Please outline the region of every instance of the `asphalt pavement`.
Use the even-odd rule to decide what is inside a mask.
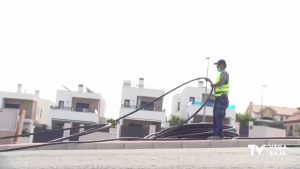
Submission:
[[[225,148],[173,149],[136,149],[128,150],[124,149],[112,150],[46,150],[24,151],[19,151],[4,153],[0,153],[0,168],[3,169],[115,169],[146,169],[150,168],[159,169],[184,169],[207,168],[220,169],[226,168],[231,169],[240,168],[247,169],[268,168],[273,169],[277,168],[292,169],[292,168],[299,169],[300,167],[300,148],[288,148],[284,155],[271,155],[267,153],[258,154],[256,151],[255,154],[251,155],[251,150],[245,147],[243,148]]]

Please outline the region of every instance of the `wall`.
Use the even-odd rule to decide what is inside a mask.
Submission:
[[[156,98],[164,94],[164,92],[163,90],[149,89],[141,88],[129,87],[123,86],[122,95],[121,104],[124,104],[125,99],[129,99],[130,101],[130,105],[136,105],[137,101],[137,96],[151,97]]]
[[[0,131],[4,131],[15,132],[16,130],[19,113],[19,110],[17,109],[0,109]]]
[[[58,90],[56,96],[56,106],[60,105],[59,104],[59,101],[64,101],[64,107],[71,107],[72,105],[72,92],[66,91],[64,91]]]
[[[0,109],[0,137],[10,136],[15,135],[17,127],[18,118],[19,114],[19,110],[17,109]],[[13,139],[8,139],[4,140],[0,140],[0,144],[8,144],[13,142]]]
[[[111,128],[110,127],[109,132],[95,132],[87,135],[81,136],[79,137],[79,141],[85,141],[96,140],[107,139],[111,139],[116,138],[116,130],[115,128]]]
[[[97,114],[96,113],[82,112],[78,112],[66,110],[60,109],[53,109],[50,111],[50,115],[51,119],[56,119],[76,121],[82,121],[87,122],[98,123],[98,121],[99,119]]]
[[[143,110],[141,110],[125,118],[128,119],[132,119],[144,121],[150,121],[161,122],[161,127],[165,128],[166,114],[165,112],[149,111]],[[136,109],[122,108],[121,107],[120,116],[121,116],[125,115],[131,112]]]
[[[46,100],[40,99],[39,99],[37,103],[36,114],[35,120],[40,124],[48,125],[50,109],[50,102]]]
[[[286,136],[286,132],[285,129],[280,129],[272,128],[264,126],[253,126],[252,130],[250,127],[249,133],[249,137],[284,137]]]
[[[100,108],[99,117],[105,117],[105,115],[106,103],[104,99],[103,98],[100,102],[101,106],[100,104]]]
[[[195,101],[201,101],[202,103],[202,94],[205,93],[205,88],[201,86],[199,87],[186,87],[181,93],[174,95],[172,102],[172,112],[170,113],[180,115],[180,117],[185,119],[188,118],[188,112],[187,107],[190,102],[190,97],[195,97]],[[178,113],[177,108],[178,102],[180,102],[180,110]],[[208,88],[208,92],[210,91]]]

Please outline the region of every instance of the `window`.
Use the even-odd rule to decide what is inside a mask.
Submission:
[[[5,103],[4,108],[12,108],[19,109],[20,107],[20,105],[19,104],[15,104]]]
[[[154,111],[154,103],[143,101],[141,101],[141,107],[143,107],[145,108],[143,109],[145,110]],[[144,107],[144,105],[145,106],[147,107]]]
[[[177,111],[180,111],[180,102],[178,102],[177,107]]]
[[[64,101],[59,101],[59,106],[57,106],[61,109],[65,108],[64,107]]]
[[[89,109],[90,105],[86,103],[76,103],[76,111],[81,112],[89,112],[90,110]]]
[[[124,107],[130,107],[130,100],[129,99],[125,99],[124,102]]]
[[[195,101],[195,97],[190,97],[189,100],[190,103],[191,101],[193,105]]]

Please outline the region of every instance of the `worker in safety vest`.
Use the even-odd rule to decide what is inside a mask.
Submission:
[[[229,75],[227,71],[225,71],[227,65],[225,61],[226,60],[221,59],[216,63],[218,72],[215,84],[212,84],[212,88],[214,88],[215,94],[215,99],[213,111],[213,136],[209,138],[215,140],[216,140],[225,138],[224,137],[223,130],[224,125],[224,121],[226,113],[226,110],[229,104],[228,94],[229,90]]]

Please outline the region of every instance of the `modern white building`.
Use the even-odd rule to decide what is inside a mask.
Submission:
[[[117,126],[118,133],[117,135],[121,137],[143,137],[147,135],[155,132],[160,131],[160,129],[165,127],[166,121],[166,113],[163,109],[163,98],[135,113],[121,120]],[[122,91],[122,95],[120,112],[119,116],[121,117],[135,110],[148,104],[155,99],[164,94],[164,90],[150,89],[144,88],[144,78],[140,78],[139,81],[138,87],[131,86],[131,81],[124,81]]]
[[[39,92],[37,89],[34,94],[30,94],[24,93],[22,91],[22,85],[18,83],[17,91],[15,92],[0,92],[0,104],[3,108],[12,109],[16,109],[20,111],[25,111],[25,118],[23,127],[23,131],[29,133],[33,132],[35,128],[35,127],[46,126],[48,125],[50,108],[50,101],[43,99],[39,97]],[[29,139],[29,142],[32,142],[32,135]]]
[[[72,91],[68,89],[66,90],[58,90],[57,92],[56,101],[55,105],[51,107],[50,116],[50,120],[49,124],[52,129],[64,128],[75,127],[100,123],[105,123],[106,121],[105,116],[104,118],[106,104],[104,100],[100,94],[92,92],[88,87],[85,93],[84,89],[84,85],[80,84],[78,86],[78,91]],[[73,134],[83,130],[77,129],[75,130],[65,131],[64,135]],[[71,133],[65,133],[69,131]],[[76,137],[75,140],[79,140]]]
[[[202,81],[198,81],[198,86],[196,87],[185,87],[181,93],[178,93],[173,96],[172,103],[172,108],[171,115],[173,115],[186,119],[193,115],[200,107],[204,102],[208,96],[210,92],[211,88],[208,88],[206,93],[206,89],[204,86]],[[235,121],[236,111],[235,106],[231,105],[230,104],[226,111],[225,123],[230,125],[235,126]],[[206,105],[205,116],[205,122],[212,122],[213,120],[213,114],[214,96],[212,96],[208,101]],[[197,116],[193,118],[192,122],[198,123],[203,121],[204,112],[203,108],[197,115]]]

